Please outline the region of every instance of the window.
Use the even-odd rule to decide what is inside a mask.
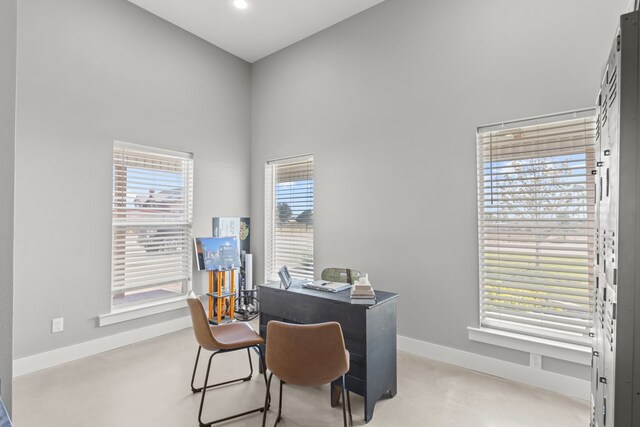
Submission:
[[[192,226],[193,160],[190,154],[119,142],[115,142],[113,153],[112,255],[112,310],[124,308],[183,295],[189,290],[191,277],[192,249],[191,230]]]
[[[313,224],[314,206],[314,164],[312,155],[297,157],[267,162],[265,173],[265,280],[278,280],[278,271],[284,265],[288,266],[291,273],[295,278],[314,279],[314,228]]]
[[[493,126],[478,129],[477,141],[478,159],[478,193],[480,296],[480,326],[583,345],[590,344],[594,298],[593,262],[595,197],[595,121],[593,110],[530,122],[519,122],[520,127]]]

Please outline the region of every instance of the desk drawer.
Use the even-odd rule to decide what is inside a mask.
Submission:
[[[267,291],[260,292],[261,309],[261,313],[270,317],[285,319],[290,322],[307,324],[312,323],[319,323],[316,319],[320,316],[316,312],[323,313],[325,304],[321,302],[310,300],[307,298],[300,297],[294,293]]]
[[[366,353],[366,345],[364,339],[360,338],[355,339],[346,334],[343,329],[345,337],[345,346],[350,353],[352,358],[355,356],[358,358],[363,360]]]
[[[366,310],[353,310],[343,304],[331,303],[326,305],[322,308],[325,312],[321,313],[322,318],[335,320],[341,324],[344,336],[352,340],[364,342],[366,333]]]
[[[357,394],[361,396],[366,396],[366,382],[360,379],[354,377],[349,374],[347,374],[346,378],[347,388],[349,391]]]
[[[362,361],[356,360],[352,357],[350,359],[350,367],[348,375],[361,380],[366,380],[366,369],[365,365]]]
[[[364,307],[354,306],[350,304],[321,299],[292,292],[281,292],[266,290],[260,292],[261,309],[266,319],[270,317],[284,319],[292,323],[301,323],[305,324],[326,322],[330,320],[340,322],[345,337],[354,340],[364,342],[366,331],[366,311]]]

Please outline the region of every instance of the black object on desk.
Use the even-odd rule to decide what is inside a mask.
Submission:
[[[376,303],[372,305],[351,304],[349,290],[333,293],[312,290],[293,285],[288,289],[281,289],[279,283],[263,284],[258,287],[260,306],[260,334],[266,339],[266,324],[272,320],[304,324],[336,321],[340,323],[343,331],[346,347],[350,354],[350,369],[346,377],[347,389],[364,397],[364,418],[367,423],[372,419],[375,403],[385,395],[392,397],[397,393],[396,313],[396,300],[398,294],[376,290]],[[331,386],[331,403],[334,407],[338,404],[341,387],[339,381],[334,381]]]

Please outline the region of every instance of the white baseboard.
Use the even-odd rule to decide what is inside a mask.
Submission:
[[[13,365],[13,376],[16,377],[83,358],[156,337],[187,328],[192,325],[191,318],[187,316],[153,325],[124,332],[61,348],[14,360]]]
[[[426,342],[398,335],[398,349],[406,352],[480,372],[552,391],[572,397],[584,400],[589,400],[590,392],[590,382],[573,377],[548,371],[540,370],[526,366],[480,355],[452,348]]]
[[[585,400],[589,400],[590,382],[568,376],[513,363],[402,336],[397,336],[398,350],[496,376],[563,394],[568,396]],[[184,329],[191,326],[191,317],[184,317],[173,320],[124,332],[14,360],[13,365],[13,375],[16,377],[62,364]]]

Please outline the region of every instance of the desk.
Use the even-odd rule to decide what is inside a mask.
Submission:
[[[272,320],[305,324],[332,321],[340,322],[342,328],[346,347],[350,353],[350,369],[346,377],[347,390],[364,397],[364,418],[366,422],[371,420],[376,402],[385,395],[393,397],[397,392],[396,315],[396,300],[398,294],[376,290],[377,304],[368,306],[350,303],[349,290],[335,293],[312,290],[293,285],[287,290],[280,288],[278,282],[258,286],[258,298],[260,302],[260,334],[266,339],[266,324]],[[337,406],[340,394],[340,386],[338,381],[334,381],[331,386],[331,406]]]

